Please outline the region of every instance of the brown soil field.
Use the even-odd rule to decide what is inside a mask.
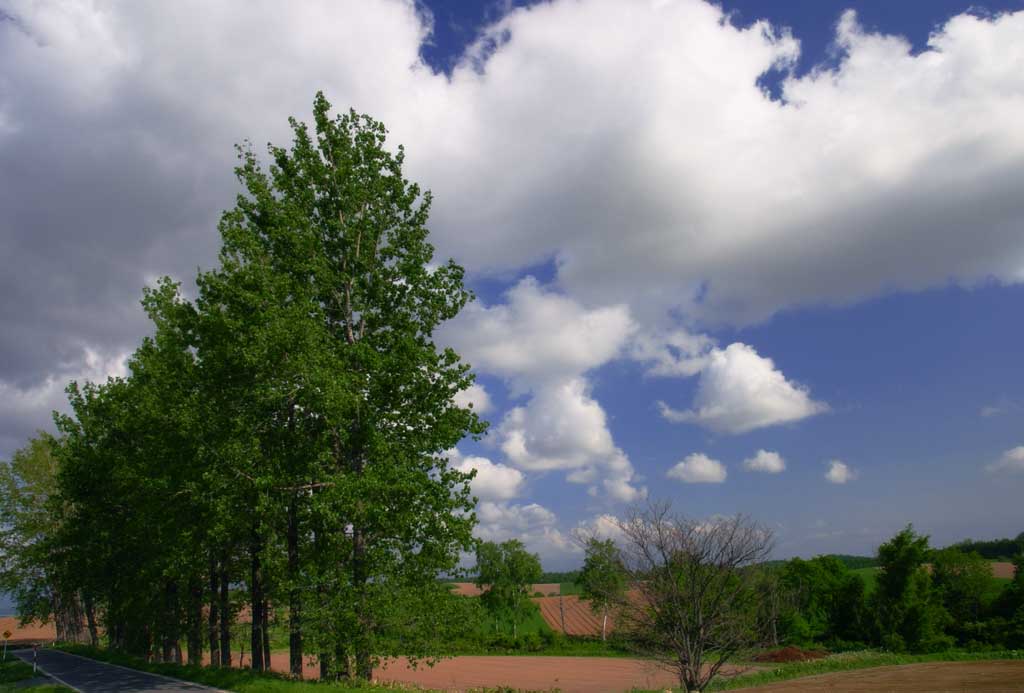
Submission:
[[[981,662],[949,662],[916,664],[882,667],[814,676],[762,686],[739,689],[746,693],[828,691],[832,693],[931,693],[941,691],[954,692],[1024,692],[1024,661],[1001,660]]]
[[[483,591],[473,583],[463,582],[452,583],[453,593],[463,596],[479,596]],[[536,583],[530,586],[529,592],[531,596],[537,592],[546,596],[560,594],[560,583]]]
[[[829,654],[823,650],[807,650],[792,646],[788,646],[780,649],[760,653],[751,657],[752,661],[777,663],[809,661],[826,657]]]
[[[1007,579],[1013,579],[1015,572],[1014,564],[1009,562],[992,562],[991,566],[993,577]]]
[[[678,681],[672,673],[661,668],[652,661],[621,658],[523,656],[462,656],[440,661],[433,668],[422,664],[414,669],[402,658],[374,671],[374,678],[379,681],[395,682],[448,691],[463,691],[475,688],[506,686],[526,690],[543,690],[558,689],[564,693],[621,693],[635,688],[662,689],[677,685]],[[277,671],[288,671],[288,653],[272,653],[272,668]],[[318,675],[318,667],[307,661],[304,678],[315,679]]]
[[[9,645],[17,645],[38,642],[52,642],[57,638],[54,623],[44,625],[37,622],[24,626],[20,626],[17,617],[0,617],[0,632],[11,631],[12,635],[9,641]]]
[[[534,598],[533,601],[538,604],[541,614],[548,625],[554,632],[563,632],[562,623],[562,611],[564,607],[565,623],[565,634],[575,636],[599,636],[601,632],[602,616],[593,611],[589,603],[574,595],[555,597]],[[607,628],[607,632],[611,633],[613,629],[613,618],[609,615]]]

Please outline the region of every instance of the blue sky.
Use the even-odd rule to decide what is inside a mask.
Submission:
[[[231,144],[241,139],[285,141],[287,115],[308,118],[310,96],[321,88],[338,108],[354,107],[380,117],[409,152],[407,173],[436,195],[431,227],[439,253],[463,263],[479,302],[437,336],[473,362],[481,389],[468,394],[493,424],[485,442],[460,444],[454,463],[477,470],[483,538],[521,537],[554,569],[579,562],[570,534],[580,527],[606,531],[633,503],[664,498],[694,516],[745,512],[775,529],[779,557],[830,552],[867,553],[910,521],[941,545],[967,537],[1013,536],[1024,529],[1024,371],[1021,367],[1024,293],[1024,130],[1024,3],[748,2],[561,0],[541,4],[434,1],[417,6],[383,1],[247,7],[37,5],[0,0],[0,58],[12,76],[0,91],[0,236],[2,246],[0,455],[7,455],[60,404],[66,379],[114,376],[147,327],[136,303],[142,286],[167,273],[186,282],[216,256],[216,215],[232,201]],[[782,457],[784,470],[750,471],[743,464],[760,450]]]

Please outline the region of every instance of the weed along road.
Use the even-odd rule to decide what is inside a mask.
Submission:
[[[217,690],[196,684],[101,662],[56,650],[39,649],[37,662],[40,670],[58,682],[82,693],[169,693],[211,691]],[[12,653],[30,665],[33,660],[33,650],[24,648]]]

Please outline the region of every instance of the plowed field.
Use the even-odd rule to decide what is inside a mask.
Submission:
[[[441,661],[433,667],[421,666],[414,670],[406,661],[400,659],[374,672],[375,680],[406,683],[448,691],[463,691],[474,688],[507,686],[525,690],[548,690],[556,688],[565,693],[621,693],[635,688],[660,690],[679,683],[674,676],[651,661],[622,658],[521,656],[461,656]],[[288,671],[288,653],[273,653],[272,668],[278,671]],[[319,672],[314,664],[306,664],[305,679],[316,679]]]
[[[557,632],[563,632],[562,613],[564,608],[564,634],[575,636],[599,636],[601,632],[602,617],[592,610],[589,603],[581,600],[577,595],[537,598],[532,600],[538,604],[543,618],[551,629]],[[607,629],[608,634],[613,631],[613,618],[609,615]]]
[[[831,693],[930,693],[939,691],[972,693],[979,692],[1024,692],[1024,661],[990,661],[986,662],[950,662],[917,664],[883,667],[815,676],[756,687],[740,689],[745,693],[763,693],[827,691]]]

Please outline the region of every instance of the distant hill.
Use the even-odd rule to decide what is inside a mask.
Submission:
[[[991,540],[982,540],[976,541],[968,539],[953,544],[950,548],[955,548],[967,552],[976,552],[986,559],[995,560],[1010,561],[1015,556],[1024,551],[1024,531],[1012,539],[1008,538]]]

